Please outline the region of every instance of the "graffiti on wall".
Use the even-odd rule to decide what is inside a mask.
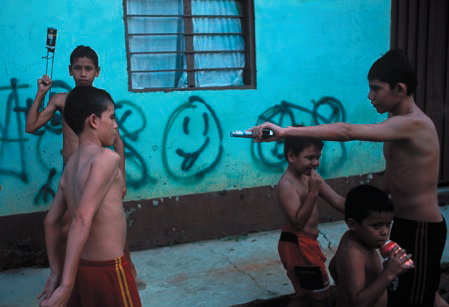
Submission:
[[[222,142],[223,134],[220,122],[214,110],[201,97],[195,96],[191,96],[187,101],[176,109],[171,115],[165,127],[164,131],[162,151],[162,159],[166,172],[173,178],[177,180],[194,181],[200,180],[217,165],[221,158],[223,151]]]
[[[6,107],[4,111],[5,117],[0,122],[0,129],[1,133],[0,138],[0,175],[7,176],[12,176],[18,178],[24,182],[28,182],[25,154],[25,147],[24,143],[29,139],[24,137],[24,123],[22,115],[20,114],[25,113],[25,108],[19,107],[19,96],[18,89],[23,88],[28,88],[29,84],[18,84],[18,78],[11,78],[9,86],[0,87],[0,90],[10,90],[11,92],[8,96],[6,103]],[[5,165],[4,161],[6,160],[4,156],[11,153],[18,153],[20,162],[19,165]],[[15,126],[10,122],[15,119]]]
[[[295,114],[300,113],[304,113],[311,116],[311,121],[310,125],[314,125],[325,124],[335,122],[344,122],[346,118],[344,107],[340,101],[333,97],[326,96],[322,98],[317,102],[312,100],[313,108],[311,109],[285,101],[281,101],[281,103],[270,108],[264,111],[258,118],[256,125],[266,122],[271,122],[283,127],[292,126],[305,125],[305,122],[297,122]],[[276,171],[281,172],[284,170],[285,160],[283,153],[283,140],[267,143],[261,143],[251,142],[251,152],[253,159],[264,167]],[[338,160],[335,167],[337,168],[342,166],[342,162],[346,155],[346,148],[343,142],[336,143],[339,148]],[[322,155],[320,173],[324,176],[326,175],[325,160],[326,156]]]
[[[125,150],[126,170],[126,182],[127,186],[137,189],[142,187],[149,183],[154,184],[158,181],[149,175],[149,170],[144,158],[133,146],[131,142],[137,142],[139,138],[140,133],[146,128],[147,124],[145,115],[142,109],[131,101],[123,100],[116,102],[115,106],[117,123],[124,146]]]
[[[173,179],[189,183],[200,181],[217,166],[223,155],[223,132],[219,118],[213,108],[200,96],[190,96],[187,101],[173,111],[165,126],[161,149],[163,166],[167,174]],[[23,107],[19,104],[19,89],[31,87],[27,84],[18,84],[17,78],[11,78],[10,85],[0,87],[0,91],[10,90],[4,111],[5,117],[0,119],[0,154],[4,155],[13,152],[20,161],[14,165],[0,164],[0,176],[14,176],[27,184],[28,174],[25,143],[31,139],[25,137],[24,125],[26,116],[33,100],[29,97]],[[137,190],[151,184],[155,184],[159,181],[151,174],[145,158],[136,148],[135,144],[139,142],[141,133],[147,128],[146,115],[140,106],[128,100],[116,101],[116,114],[117,122],[125,149],[127,186]],[[258,117],[256,125],[268,121],[284,126],[291,126],[305,123],[297,120],[298,116],[307,119],[309,125],[316,125],[347,120],[342,102],[332,97],[324,97],[317,101],[312,101],[313,106],[308,108],[285,101],[267,109]],[[46,156],[51,151],[54,155],[55,146],[59,152],[63,145],[55,145],[55,138],[62,136],[62,115],[57,111],[48,123],[33,134],[37,137],[34,155],[41,166],[47,173],[46,179],[35,193],[34,205],[47,204],[53,200],[58,182],[57,172],[62,166],[62,161],[57,161]],[[283,143],[279,142],[261,143],[251,142],[251,153],[255,162],[265,168],[281,172],[284,170]],[[335,167],[341,167],[346,154],[345,143],[334,142],[333,157],[338,159]],[[72,87],[63,81],[55,80],[52,85],[55,92],[70,91]],[[158,144],[153,144],[151,148],[157,152]],[[322,166],[325,159],[326,155],[322,156]],[[325,176],[325,166],[321,174]]]

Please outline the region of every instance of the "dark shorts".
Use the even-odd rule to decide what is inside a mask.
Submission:
[[[441,271],[440,264],[446,240],[447,233],[447,229],[445,220],[438,223],[422,222],[395,218],[390,235],[390,239],[406,250],[407,253],[411,254],[416,267],[399,276],[397,290],[389,290],[389,306],[433,306],[435,294],[439,287]]]
[[[278,250],[281,261],[294,288],[297,295],[301,297],[308,296],[314,300],[321,300],[328,299],[330,295],[330,289],[329,278],[325,266],[326,258],[321,249],[317,240],[303,233],[295,233],[283,231],[279,240],[278,246]]]
[[[67,307],[97,307],[101,306],[116,307],[142,307],[135,280],[132,275],[131,270],[125,256],[114,259],[105,261],[93,261],[80,259],[75,285]]]

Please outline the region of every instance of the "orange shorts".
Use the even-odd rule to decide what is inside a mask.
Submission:
[[[100,306],[117,307],[142,307],[135,280],[132,275],[130,267],[125,256],[110,260],[100,261],[80,260],[79,266],[74,288],[67,307],[96,307]]]
[[[329,277],[325,267],[326,257],[322,252],[318,242],[315,238],[307,234],[290,229],[284,226],[278,244],[278,250],[281,261],[294,288],[297,295],[301,297],[308,296],[314,300],[324,300],[330,298],[330,288]]]

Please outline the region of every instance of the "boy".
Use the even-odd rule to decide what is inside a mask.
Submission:
[[[49,101],[47,106],[41,112],[39,109],[45,96],[52,85],[52,81],[46,74],[38,80],[38,89],[36,96],[27,116],[25,129],[27,133],[33,133],[42,127],[52,118],[56,111],[59,111],[62,115],[64,111],[64,107],[67,93],[61,93],[53,95]],[[81,85],[88,85],[93,86],[95,78],[99,76],[100,70],[97,53],[94,50],[87,46],[80,45],[73,50],[70,57],[69,75],[73,77],[76,86]],[[63,157],[63,169],[69,158],[78,146],[78,138],[74,132],[67,126],[63,117],[62,121],[63,141],[62,155]],[[113,144],[114,148],[119,154],[121,158],[121,168],[125,179],[125,169],[124,148],[118,132]],[[126,187],[124,187],[123,198],[126,193]]]
[[[409,268],[405,263],[410,259],[412,255],[405,255],[405,250],[400,249],[396,246],[391,252],[383,269],[377,250],[387,241],[394,214],[393,204],[386,193],[372,185],[361,185],[352,189],[347,195],[345,205],[345,221],[349,229],[343,234],[336,252],[329,265],[329,270],[336,284],[336,307],[359,306],[367,307],[371,306],[380,307],[387,307],[387,287],[397,275]]]
[[[38,90],[34,101],[28,113],[26,121],[26,133],[33,133],[45,125],[58,110],[63,115],[67,93],[61,93],[53,95],[49,101],[47,106],[40,113],[39,108],[45,96],[52,85],[52,81],[46,74],[42,78],[38,79]],[[100,70],[97,53],[91,48],[87,46],[80,45],[73,50],[70,56],[69,75],[73,77],[76,86],[85,85],[93,86],[94,80],[99,76]],[[68,160],[71,155],[78,147],[78,136],[67,126],[63,116],[62,121],[63,143],[62,153],[63,159],[63,171]],[[121,156],[121,169],[125,182],[123,189],[122,197],[124,198],[126,194],[126,182],[125,165],[124,146],[119,133],[117,133],[113,143],[114,150]],[[133,273],[136,278],[137,273],[131,260],[128,246],[126,243],[126,253],[129,261],[133,269]],[[68,229],[67,222],[64,229]]]
[[[269,128],[274,132],[274,136],[263,141],[272,141],[292,136],[299,137],[309,137],[326,140],[344,141],[357,140],[384,142],[384,155],[386,162],[385,176],[386,190],[391,196],[394,206],[395,221],[391,231],[391,239],[414,255],[416,269],[410,270],[399,276],[399,284],[396,290],[390,292],[389,303],[393,306],[449,306],[438,294],[440,275],[440,263],[447,235],[446,223],[439,209],[437,190],[440,152],[438,136],[433,121],[415,105],[413,94],[417,85],[416,75],[403,51],[394,49],[389,51],[373,64],[368,74],[370,90],[368,96],[376,110],[382,114],[388,112],[388,118],[383,122],[375,124],[356,124],[338,123],[308,127],[295,127],[281,128],[268,122],[252,129],[257,137],[257,141],[262,141],[262,128]]]
[[[66,122],[79,139],[79,145],[69,159],[61,179],[55,200],[45,219],[45,234],[51,273],[48,281],[39,297],[43,296],[44,300],[40,302],[39,306],[106,306],[110,307],[121,306],[141,306],[140,300],[135,281],[124,254],[126,235],[126,218],[122,203],[122,190],[124,182],[120,167],[120,156],[106,147],[112,145],[118,131],[115,119],[114,103],[108,92],[93,87],[80,85],[71,91],[66,100],[64,114]],[[62,218],[67,210],[71,219],[66,245],[65,260],[59,255],[64,239],[61,226]]]
[[[330,294],[329,278],[325,267],[326,257],[322,252],[317,240],[319,233],[318,224],[319,220],[316,199],[320,196],[338,210],[343,213],[344,198],[337,194],[320,176],[315,170],[319,165],[323,142],[319,140],[299,138],[286,138],[284,146],[284,155],[288,163],[287,169],[280,179],[278,185],[278,199],[279,205],[286,219],[279,241],[278,248],[279,255],[289,278],[295,290],[296,296],[288,306],[301,306],[306,303],[315,306],[328,306],[328,301]]]

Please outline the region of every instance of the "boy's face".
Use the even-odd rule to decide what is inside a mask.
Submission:
[[[107,109],[103,112],[98,120],[97,129],[99,138],[101,142],[102,146],[112,146],[114,142],[115,137],[118,132],[118,127],[116,121],[114,104],[110,103]]]
[[[368,98],[371,102],[371,103],[378,113],[382,114],[386,112],[390,112],[394,108],[397,101],[397,97],[395,89],[391,89],[389,84],[385,82],[382,82],[376,79],[369,81],[369,85],[370,89],[368,94]]]
[[[291,150],[288,155],[288,160],[289,164],[293,165],[294,168],[298,173],[310,176],[312,169],[318,168],[320,164],[321,150],[317,149],[315,146],[311,145],[311,146],[304,148],[304,150],[296,156],[294,154]]]
[[[372,212],[368,217],[362,220],[361,224],[360,224],[353,220],[352,221],[351,225],[349,225],[350,229],[354,231],[358,238],[366,245],[372,248],[380,248],[388,239],[390,231],[391,224],[393,220],[394,212]]]
[[[99,76],[100,68],[96,68],[93,61],[86,57],[82,57],[76,59],[69,67],[69,73],[71,77],[72,75],[76,86],[81,85],[85,85],[92,86],[95,78]]]

